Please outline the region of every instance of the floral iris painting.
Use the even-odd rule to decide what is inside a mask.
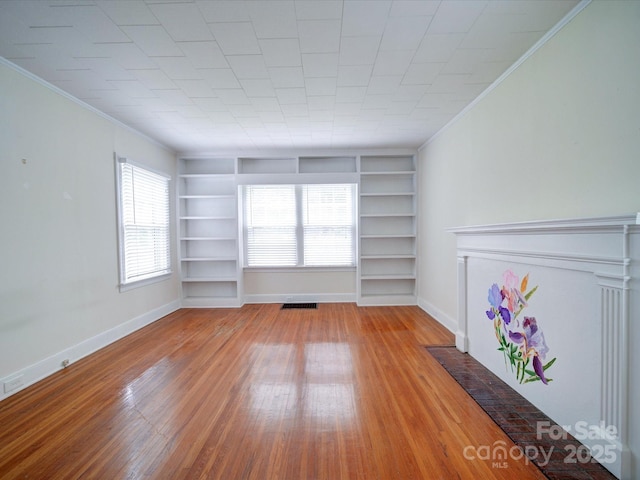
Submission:
[[[521,281],[510,269],[503,273],[503,286],[501,287],[494,283],[488,290],[488,300],[491,308],[485,312],[487,316],[493,322],[495,334],[499,344],[498,351],[502,351],[506,363],[516,375],[517,380],[521,383],[540,381],[545,385],[553,379],[546,377],[546,372],[555,362],[556,358],[546,361],[549,349],[546,343],[542,330],[538,325],[535,317],[524,316],[523,311],[528,305],[530,299],[538,287],[536,286],[528,290],[528,273]]]

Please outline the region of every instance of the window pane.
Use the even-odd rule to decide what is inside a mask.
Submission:
[[[297,266],[296,225],[296,212],[295,189],[294,185],[280,185],[278,186],[245,186],[245,219],[247,246],[247,266]]]
[[[303,185],[303,224],[304,246],[304,264],[310,266],[349,266],[355,264],[354,240],[355,236],[354,199],[354,186],[347,184],[335,185]]]
[[[169,179],[128,163],[120,163],[120,173],[122,237],[121,253],[122,283],[127,284],[135,281],[149,278],[170,272],[169,193]]]
[[[244,186],[245,216],[246,266],[355,266],[355,213],[354,204],[355,186],[348,184],[330,185],[274,185]]]

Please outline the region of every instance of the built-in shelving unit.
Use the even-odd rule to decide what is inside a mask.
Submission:
[[[358,274],[358,303],[365,305],[381,305],[416,304],[416,180],[415,159],[413,155],[406,156],[361,156],[360,161],[360,251]]]
[[[241,253],[242,249],[239,220],[239,185],[259,183],[333,183],[337,181],[359,184],[358,264],[357,269],[357,302],[363,305],[416,304],[416,172],[414,155],[347,155],[319,156],[288,157],[179,158],[178,166],[178,195],[180,262],[184,307],[212,307],[241,306],[243,301]]]
[[[236,162],[234,158],[181,158],[179,162],[178,180],[180,263],[184,306],[241,306],[241,280],[238,249],[238,236],[237,191],[235,177]]]

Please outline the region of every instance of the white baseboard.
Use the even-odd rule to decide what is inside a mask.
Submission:
[[[418,306],[427,313],[451,332],[455,334],[458,328],[458,324],[457,321],[449,316],[429,302],[421,298],[418,298]]]
[[[20,378],[20,386],[8,392],[0,391],[0,401],[47,377],[63,368],[63,361],[68,360],[70,365],[79,360],[153,322],[179,309],[180,301],[176,300],[123,323],[119,325],[46,358],[30,366],[20,370],[0,379],[0,384]]]
[[[250,294],[248,295],[244,295],[244,303],[249,304],[274,303],[308,303],[312,302],[323,303],[349,303],[356,302],[356,294],[289,294],[285,295],[281,294]]]

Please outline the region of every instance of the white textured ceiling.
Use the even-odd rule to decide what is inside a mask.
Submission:
[[[0,5],[0,55],[90,105],[175,150],[182,152],[279,148],[329,148],[418,147],[469,104],[576,5],[578,0],[410,0],[406,1],[358,0],[271,1],[167,0],[1,0]]]

